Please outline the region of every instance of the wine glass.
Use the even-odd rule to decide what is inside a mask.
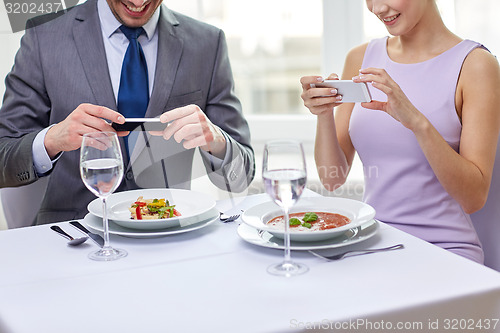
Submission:
[[[123,177],[123,163],[121,151],[117,135],[112,132],[93,132],[84,134],[80,154],[80,172],[83,182],[88,189],[97,196],[102,199],[103,205],[104,246],[99,250],[89,254],[90,259],[101,261],[109,261],[118,259],[127,256],[127,252],[124,250],[112,248],[109,243],[109,231],[107,213],[106,200],[118,187]]]
[[[280,263],[269,266],[268,271],[270,274],[290,277],[290,276],[302,274],[308,271],[308,267],[302,264],[296,263],[291,260],[290,242],[289,211],[299,198],[304,190],[307,176],[305,158],[303,148],[300,142],[292,140],[281,140],[267,142],[264,149],[263,162],[263,175],[266,191],[277,205],[281,207],[284,213],[284,261]]]

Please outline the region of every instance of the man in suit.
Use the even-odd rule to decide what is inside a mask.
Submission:
[[[95,198],[84,186],[79,176],[79,150],[83,134],[94,131],[114,131],[110,122],[122,124],[125,118],[117,107],[120,85],[121,67],[129,41],[120,29],[121,25],[131,28],[143,27],[144,33],[138,37],[147,64],[149,99],[144,117],[157,117],[168,126],[160,136],[140,135],[128,152],[123,148],[127,133],[119,132],[126,164],[124,180],[117,191],[148,187],[189,187],[194,149],[199,146],[205,167],[213,183],[224,190],[243,191],[254,177],[254,157],[247,123],[243,117],[240,104],[233,92],[233,82],[224,35],[221,30],[174,12],[161,5],[162,0],[89,0],[57,18],[40,18],[49,22],[42,24],[36,20],[30,23],[17,54],[14,67],[7,77],[4,100],[0,113],[0,162],[3,167],[0,177],[0,187],[16,187],[32,183],[50,174],[47,190],[37,217],[37,224],[80,218],[87,212],[86,205]]]

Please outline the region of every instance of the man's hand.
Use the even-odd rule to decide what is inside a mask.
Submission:
[[[105,107],[88,104],[80,104],[66,119],[50,128],[46,134],[44,143],[48,154],[50,158],[54,158],[59,153],[63,151],[72,151],[80,148],[82,141],[83,135],[90,132],[101,131],[106,131],[115,132],[111,125],[107,120],[121,124],[125,122],[125,118],[119,113]],[[120,137],[128,134],[128,132],[117,132]]]
[[[217,157],[223,159],[226,151],[226,140],[220,129],[212,123],[198,106],[194,105],[187,106],[171,110],[164,113],[160,116],[161,123],[170,123],[163,132],[150,132],[154,135],[162,135],[167,141],[173,136],[175,140],[179,143],[184,140],[183,147],[189,149],[199,147]]]

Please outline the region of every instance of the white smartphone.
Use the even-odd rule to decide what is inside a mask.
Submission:
[[[126,118],[124,124],[112,123],[112,127],[117,131],[132,131],[136,130],[141,131],[162,131],[166,128],[167,124],[165,123],[161,123],[159,118]]]
[[[313,87],[329,88],[333,88],[337,89],[339,95],[342,95],[343,98],[341,102],[346,103],[367,102],[371,102],[371,95],[365,82],[354,82],[350,80],[325,80],[324,82],[310,85]]]

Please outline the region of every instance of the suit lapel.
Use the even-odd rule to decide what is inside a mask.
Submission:
[[[97,1],[91,0],[82,5],[82,9],[76,17],[76,21],[73,27],[73,34],[75,42],[86,76],[88,82],[96,101],[97,105],[105,106],[116,111],[116,103],[109,73],[104,46],[97,9]]]
[[[162,4],[160,18],[158,26],[158,48],[156,70],[153,90],[145,117],[156,117],[163,113],[172,90],[178,70],[179,64],[183,50],[183,42],[177,34],[176,29],[179,23],[171,11]]]
[[[100,22],[97,9],[97,0],[89,0],[84,4],[82,4],[82,9],[75,17],[76,22],[73,28],[73,34],[77,50],[85,72],[86,78],[94,96],[97,105],[108,107],[113,110],[117,110],[116,100],[114,94],[109,72],[102,34]],[[124,137],[119,138],[123,157],[126,156]]]

